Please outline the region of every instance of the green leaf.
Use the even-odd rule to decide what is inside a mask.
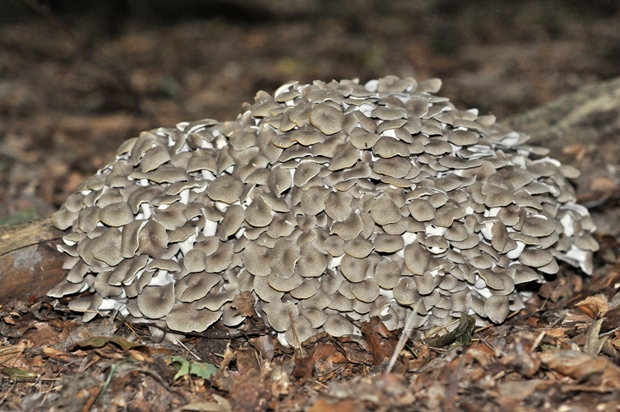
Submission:
[[[174,367],[178,369],[178,373],[174,376],[174,380],[176,380],[188,374],[190,370],[190,362],[184,358],[179,356],[173,356],[172,359],[172,363]]]
[[[193,362],[190,366],[190,373],[206,380],[208,379],[218,371],[217,367],[209,363]]]
[[[177,368],[178,371],[174,378],[175,381],[179,378],[188,374],[191,374],[204,379],[208,379],[217,372],[217,367],[213,365],[208,363],[196,362],[191,362],[183,357],[179,356],[172,356],[171,358],[173,367]]]
[[[1,372],[7,375],[11,379],[15,381],[31,381],[36,380],[37,374],[29,371],[25,369],[18,368],[5,367],[1,369]]]

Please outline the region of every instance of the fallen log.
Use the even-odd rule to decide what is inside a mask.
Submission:
[[[620,78],[615,78],[591,85],[585,86],[574,92],[560,97],[551,102],[520,114],[514,115],[500,122],[515,130],[529,134],[531,138],[528,144],[533,144],[550,149],[552,155],[563,163],[570,163],[571,159],[562,152],[564,148],[580,144],[599,146],[604,144],[603,139],[611,134],[620,131]]]
[[[67,271],[61,269],[65,257],[56,250],[56,244],[64,233],[54,227],[50,218],[8,227],[0,227],[0,285],[0,305],[13,300],[30,300],[45,295],[47,291],[61,280]]]

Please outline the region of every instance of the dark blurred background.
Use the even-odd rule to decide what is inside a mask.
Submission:
[[[62,0],[1,0],[0,5],[0,223],[50,215],[77,184],[110,159],[119,143],[143,130],[201,118],[234,119],[245,101],[250,101],[260,88],[272,93],[280,84],[293,79],[303,82],[357,77],[362,82],[389,74],[420,79],[439,76],[444,81],[441,94],[451,98],[460,108],[476,107],[501,118],[533,108],[585,85],[620,75],[620,1],[533,0],[527,1],[501,0],[475,1],[313,0],[112,0],[90,1]]]

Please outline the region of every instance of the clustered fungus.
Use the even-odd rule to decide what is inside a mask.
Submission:
[[[420,82],[391,76],[360,85],[356,80],[285,84],[272,95],[261,91],[235,121],[219,122],[210,119],[147,131],[121,144],[114,159],[78,187],[53,217],[54,226],[68,231],[59,249],[69,255],[64,266],[69,275],[48,294],[55,298],[90,291],[69,303],[71,309],[84,312],[86,322],[100,312],[115,310],[132,320],[152,322],[179,332],[204,331],[220,319],[228,327],[240,326],[246,318],[231,303],[243,291],[254,295],[257,313],[280,337],[293,344],[293,327],[300,342],[323,330],[334,337],[359,332],[359,324],[377,315],[391,331],[402,326],[408,313],[417,307],[416,329],[450,325],[464,312],[481,322],[504,322],[510,310],[520,309],[529,292],[519,284],[541,281],[558,270],[557,258],[592,273],[592,253],[598,246],[591,234],[595,228],[587,209],[575,203],[574,191],[565,178],[576,178],[578,170],[547,157],[547,150],[524,145],[528,137],[497,124],[493,116],[479,116],[477,110],[457,110],[448,99],[435,95],[442,84],[437,78]]]

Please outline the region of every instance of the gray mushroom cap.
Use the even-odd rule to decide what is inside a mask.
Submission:
[[[318,333],[318,330],[312,326],[311,322],[307,320],[304,316],[298,316],[293,319],[293,323],[288,327],[284,335],[286,340],[291,346],[295,345],[295,336],[296,334],[299,343],[303,343],[305,341]]]
[[[174,286],[173,282],[163,286],[151,286],[144,288],[137,298],[138,307],[141,313],[146,317],[153,319],[159,319],[167,315],[175,304]]]
[[[267,315],[267,320],[272,328],[279,332],[285,332],[289,327],[291,323],[291,315],[293,318],[299,315],[299,311],[296,305],[291,302],[286,303],[280,302],[272,302],[263,306],[263,310]]]
[[[329,315],[324,325],[323,324],[323,329],[329,334],[336,337],[353,334],[355,330],[355,326],[347,319],[343,316],[339,314],[333,314]]]
[[[186,303],[177,302],[166,316],[166,325],[171,329],[176,331],[188,333],[191,332],[201,332],[205,330],[214,323],[222,316],[220,311],[213,312],[207,309],[196,309],[194,305]]]
[[[315,104],[312,108],[309,119],[310,123],[326,135],[331,135],[340,131],[344,121],[344,116],[341,110],[336,109],[335,107],[328,104]]]
[[[117,227],[126,225],[127,224],[134,220],[134,215],[128,203],[123,202],[119,202],[110,204],[102,208],[99,214],[99,218],[101,222],[109,226]]]
[[[186,287],[179,299],[182,302],[192,302],[204,297],[221,280],[219,276],[213,273],[194,273],[184,278]]]
[[[84,322],[88,322],[96,317],[98,308],[101,304],[103,300],[102,296],[98,295],[91,295],[72,300],[68,305],[71,310],[78,312],[84,312],[83,319]]]
[[[544,281],[544,275],[558,272],[560,260],[592,273],[592,255],[599,247],[592,234],[595,228],[587,209],[575,203],[575,195],[567,179],[576,177],[579,171],[548,157],[547,150],[523,145],[529,137],[496,124],[494,117],[457,109],[448,99],[435,95],[442,83],[435,78],[420,82],[391,76],[363,84],[348,80],[309,84],[287,83],[272,95],[260,91],[235,121],[221,122],[209,119],[148,131],[122,144],[113,160],[77,188],[51,220],[59,229],[68,231],[58,249],[67,255],[67,278],[48,293],[59,297],[90,291],[69,305],[90,320],[98,312],[119,309],[123,315],[154,320],[178,332],[204,331],[219,319],[230,328],[244,328],[246,315],[234,311],[230,303],[241,291],[253,294],[257,312],[285,343],[293,343],[293,326],[300,341],[322,331],[338,336],[357,332],[359,324],[377,315],[390,330],[403,327],[408,312],[418,304],[417,328],[445,327],[463,312],[473,315],[478,323],[501,322],[528,298],[527,283]]]

